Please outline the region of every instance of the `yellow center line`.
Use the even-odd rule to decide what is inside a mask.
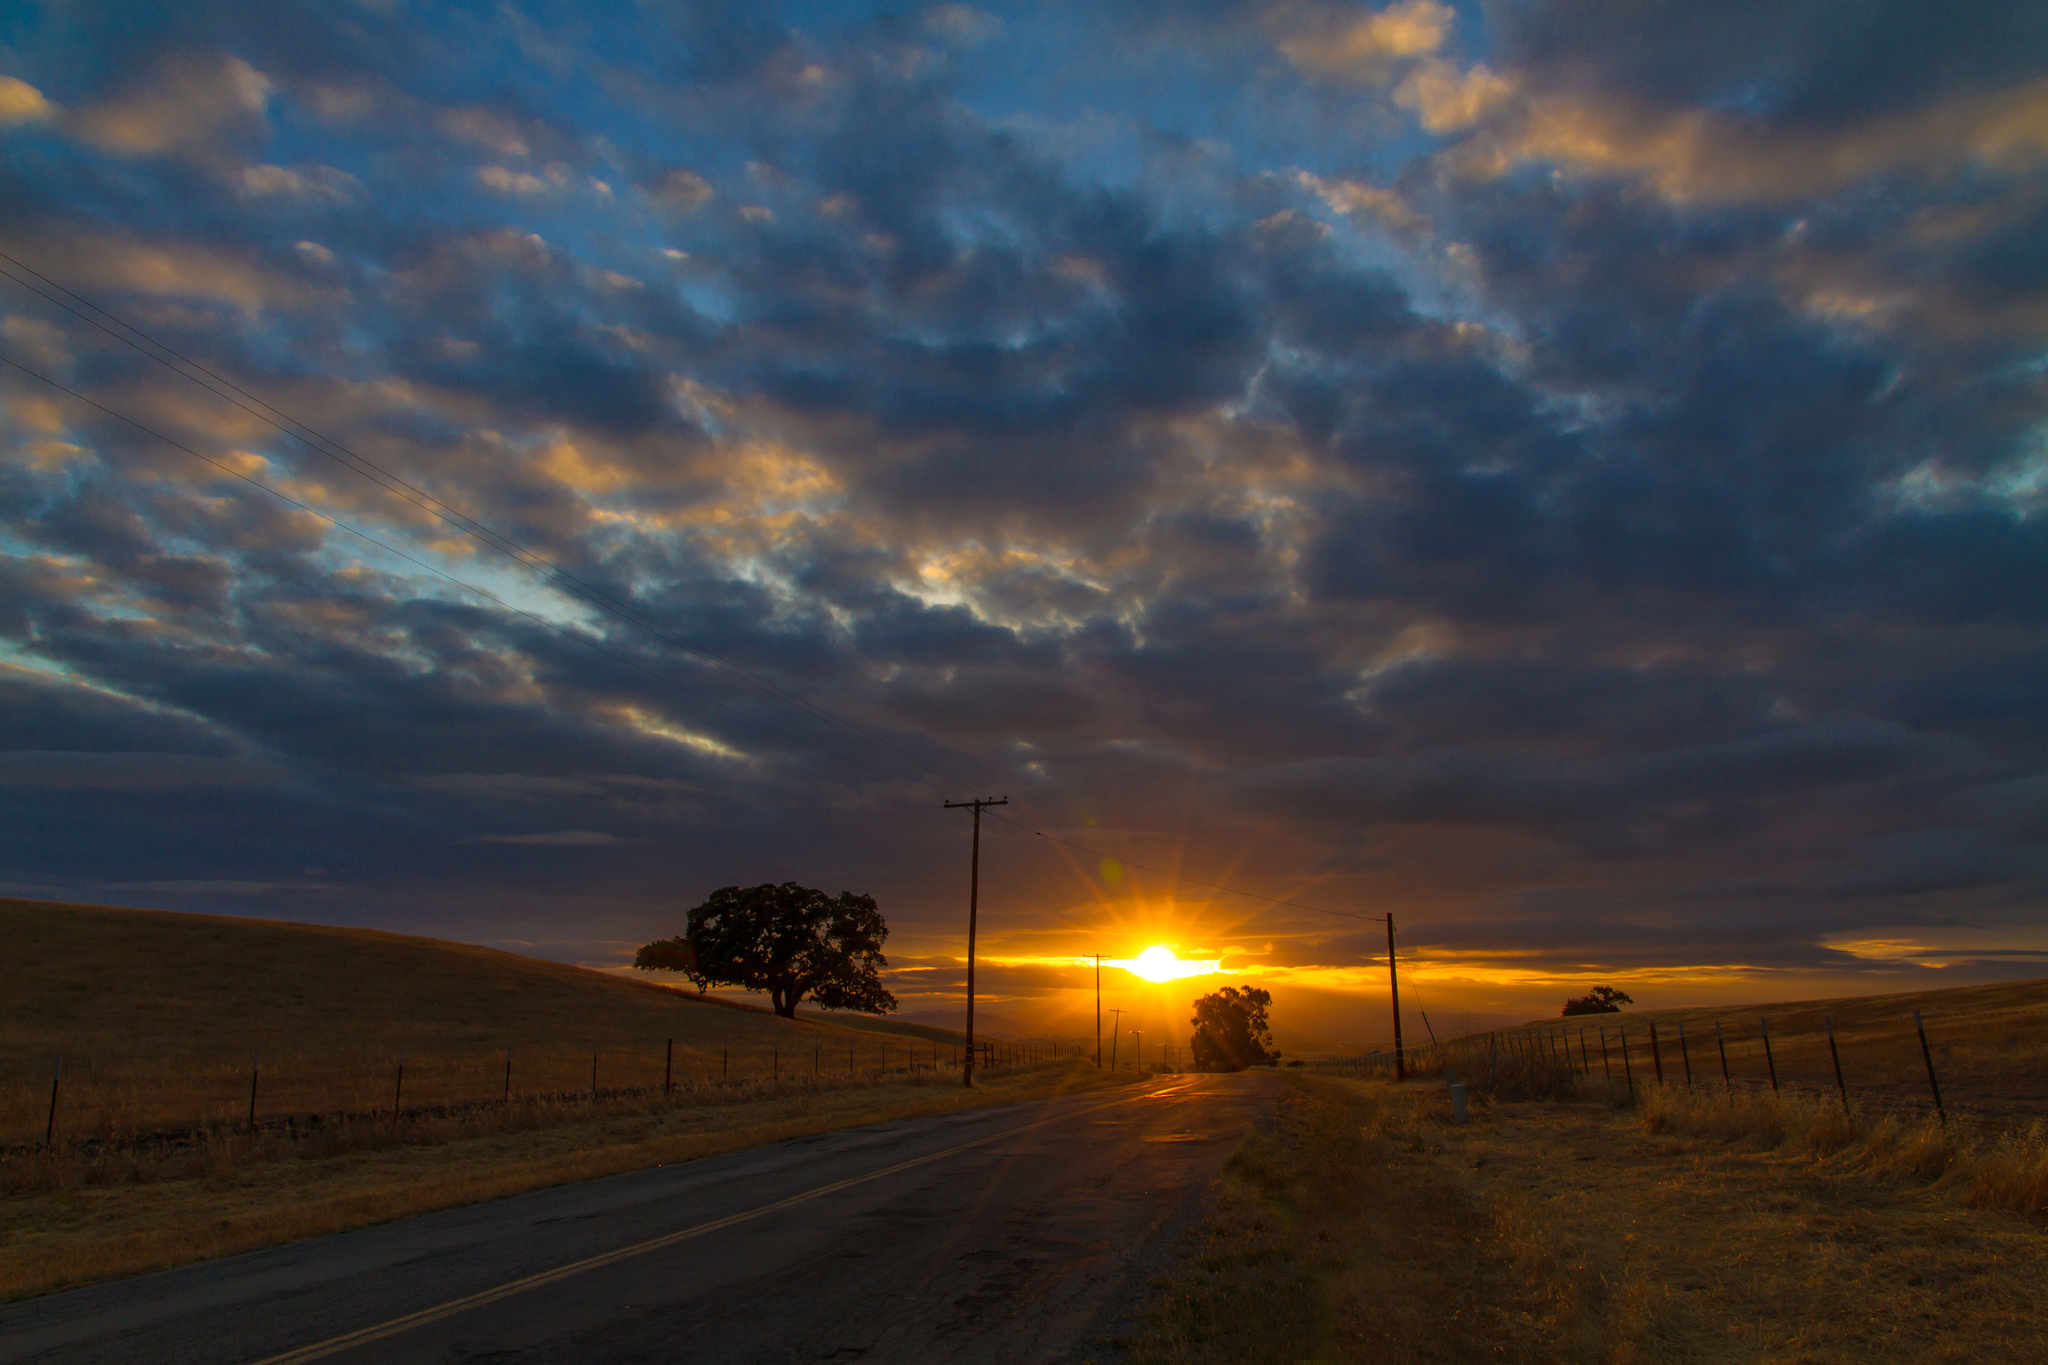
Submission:
[[[892,1175],[1028,1131],[1056,1120],[1048,1116],[1005,1131],[969,1141],[869,1173],[826,1184],[768,1204],[689,1227],[522,1278],[352,1332],[256,1361],[253,1365],[300,1365],[396,1335],[524,1292],[787,1209],[836,1192]],[[1090,1106],[1059,1117],[1070,1118],[1161,1094],[1155,1091]]]

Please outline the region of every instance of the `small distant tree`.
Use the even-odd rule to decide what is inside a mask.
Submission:
[[[1629,994],[1605,985],[1593,988],[1587,995],[1567,1000],[1560,1013],[1565,1016],[1611,1013],[1620,1012],[1621,1006],[1634,1003]]]
[[[1248,1066],[1274,1066],[1279,1062],[1280,1053],[1272,1048],[1267,1013],[1272,998],[1264,988],[1228,986],[1195,1001],[1190,1052],[1197,1069],[1236,1071]]]
[[[807,996],[827,1010],[844,1009],[879,1015],[894,1011],[898,1001],[880,983],[878,972],[888,966],[880,948],[889,930],[872,897],[845,892],[836,897],[793,883],[721,888],[689,912],[685,934],[644,945],[637,951],[633,965],[638,969],[682,971],[702,991],[712,985],[735,985],[769,992],[776,1014],[792,1018],[799,1002]]]

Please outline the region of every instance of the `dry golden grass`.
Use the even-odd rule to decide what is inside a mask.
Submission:
[[[964,1091],[952,1073],[920,1073],[861,1083],[766,1082],[680,1094],[619,1097],[573,1108],[542,1101],[493,1110],[342,1126],[313,1137],[219,1132],[194,1145],[163,1152],[23,1153],[1,1160],[0,1299],[16,1298],[277,1244],[462,1204],[857,1125],[1136,1081],[1088,1067],[1061,1065],[984,1074],[976,1091]]]
[[[661,1085],[672,1038],[676,1080],[905,1069],[952,1057],[942,1032],[910,1026],[885,1034],[707,1000],[659,985],[467,945],[365,930],[116,908],[0,900],[0,941],[8,942],[14,969],[0,1003],[0,1146],[41,1141],[46,1127],[53,1057],[64,1058],[56,1122],[60,1141],[229,1124],[247,1119],[251,1063],[260,1050],[259,1119],[391,1108],[402,1054],[406,1106],[470,1104],[504,1097],[506,1050],[511,1049],[513,1096],[589,1093],[595,1053],[598,1090]]]
[[[1721,1057],[1713,1027],[1718,1019],[1725,1039],[1729,1073],[1739,1083],[1770,1084],[1760,1020],[1768,1020],[1772,1055],[1783,1086],[1832,1091],[1836,1083],[1824,1021],[1832,1019],[1844,1077],[1852,1097],[1866,1104],[1931,1109],[1931,1098],[1913,1015],[1921,1011],[1942,1090],[1952,1112],[2008,1121],[2048,1117],[2048,979],[1892,995],[1695,1009],[1645,1010],[1537,1021],[1425,1053],[1425,1060],[1449,1058],[1464,1072],[1478,1065],[1489,1037],[1500,1046],[1554,1048],[1568,1041],[1574,1060],[1580,1056],[1582,1029],[1586,1059],[1595,1073],[1602,1071],[1600,1031],[1605,1029],[1614,1074],[1621,1075],[1620,1030],[1625,1026],[1631,1063],[1639,1084],[1656,1079],[1649,1030],[1655,1024],[1665,1080],[1683,1082],[1688,1061],[1696,1082],[1721,1081]]]
[[[1295,1075],[1276,1133],[1250,1142],[1232,1164],[1219,1212],[1157,1299],[1133,1357],[1149,1365],[1281,1361],[1748,1362],[2034,1361],[2048,1358],[2048,1240],[2040,1219],[1988,1206],[1978,1179],[1931,1160],[1927,1133],[1892,1115],[1845,1139],[1822,1111],[1789,1110],[1728,1131],[1683,1132],[1684,1114],[1666,1107],[1658,1125],[1608,1103],[1476,1103],[1470,1124],[1451,1126],[1442,1088]],[[2011,1146],[2014,1164],[2001,1168],[1994,1138],[1984,1166],[1992,1183],[2038,1169],[2038,1139]]]
[[[0,937],[13,953],[8,989],[0,1003],[0,1217],[0,1297],[22,1296],[548,1185],[850,1125],[1104,1083],[1092,1067],[996,1068],[974,1094],[958,1089],[948,1034],[863,1019],[858,1029],[698,998],[666,987],[466,945],[371,931],[115,908],[0,900]],[[64,1057],[53,1145],[45,1147],[52,1056]],[[255,1130],[248,1128],[252,1062],[261,1049]]]
[[[1726,1143],[1740,1142],[1827,1162],[1830,1171],[1885,1179],[1918,1178],[1959,1196],[1966,1205],[2032,1214],[2048,1213],[2048,1135],[2039,1121],[2001,1130],[1943,1124],[1934,1116],[1916,1118],[1880,1111],[1873,1115],[1830,1094],[1651,1086],[1640,1094],[1640,1117],[1647,1131],[1706,1137]]]

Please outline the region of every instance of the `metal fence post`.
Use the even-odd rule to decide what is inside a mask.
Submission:
[[[1913,1014],[1926,1069],[1936,1108],[1942,1127],[1946,1131],[1946,1115],[1935,1069],[1920,1012],[1916,1010]]]
[[[57,1111],[59,1088],[61,1076],[61,1054],[54,1059],[51,1091],[46,1128],[45,1149],[53,1147],[54,1123]]]
[[[1825,1018],[1827,1037],[1834,1069],[1838,1084],[1838,1090],[1846,1117],[1850,1113],[1840,1060],[1831,1018]]]

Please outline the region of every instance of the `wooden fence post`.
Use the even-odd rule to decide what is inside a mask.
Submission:
[[[1920,1012],[1916,1010],[1914,1014],[1916,1028],[1936,1108],[1942,1127],[1946,1131],[1946,1114]]]
[[[1636,1098],[1632,1075],[1632,1066],[1628,1049],[1625,1026],[1618,1026],[1620,1038],[1620,1048],[1622,1052],[1630,1100],[1633,1105]]]
[[[248,1131],[252,1134],[256,1131],[256,1108],[258,1081],[260,1074],[260,1049],[252,1055],[252,1073],[248,1107],[247,1122]]]
[[[512,1048],[508,1044],[506,1048],[503,1094],[503,1102],[509,1104],[510,1090],[512,1075]]]
[[[1684,1025],[1681,1021],[1679,1026],[1679,1038],[1686,1085],[1690,1090],[1694,1085],[1689,1059],[1689,1054]]]
[[[596,1100],[598,1088],[598,1055],[597,1050],[592,1051],[590,1095],[594,1104]]]
[[[1779,1091],[1779,1086],[1766,1018],[1760,1016],[1759,1021],[1770,1078],[1774,1094]]]
[[[1715,1024],[1715,1029],[1721,1064],[1724,1075],[1724,1087],[1732,1092],[1732,1081],[1730,1077],[1725,1048],[1725,1042],[1720,1021],[1716,1019]]]
[[[1649,1033],[1652,1046],[1654,1072],[1657,1083],[1661,1085],[1664,1079],[1661,1066],[1661,1055],[1658,1042],[1658,1036],[1656,1024],[1652,1021],[1649,1025]]]
[[[402,1090],[405,1061],[405,1050],[401,1047],[398,1057],[397,1069],[394,1093],[394,1128],[402,1115]]]
[[[665,1096],[671,1093],[672,1089],[673,1065],[673,1038],[667,1039],[665,1063],[665,1074],[663,1092]]]
[[[1603,1057],[1603,1071],[1606,1079],[1611,1080],[1611,1063],[1609,1057],[1608,1043],[1605,1032],[1604,1026],[1597,1026],[1602,1043]]]

